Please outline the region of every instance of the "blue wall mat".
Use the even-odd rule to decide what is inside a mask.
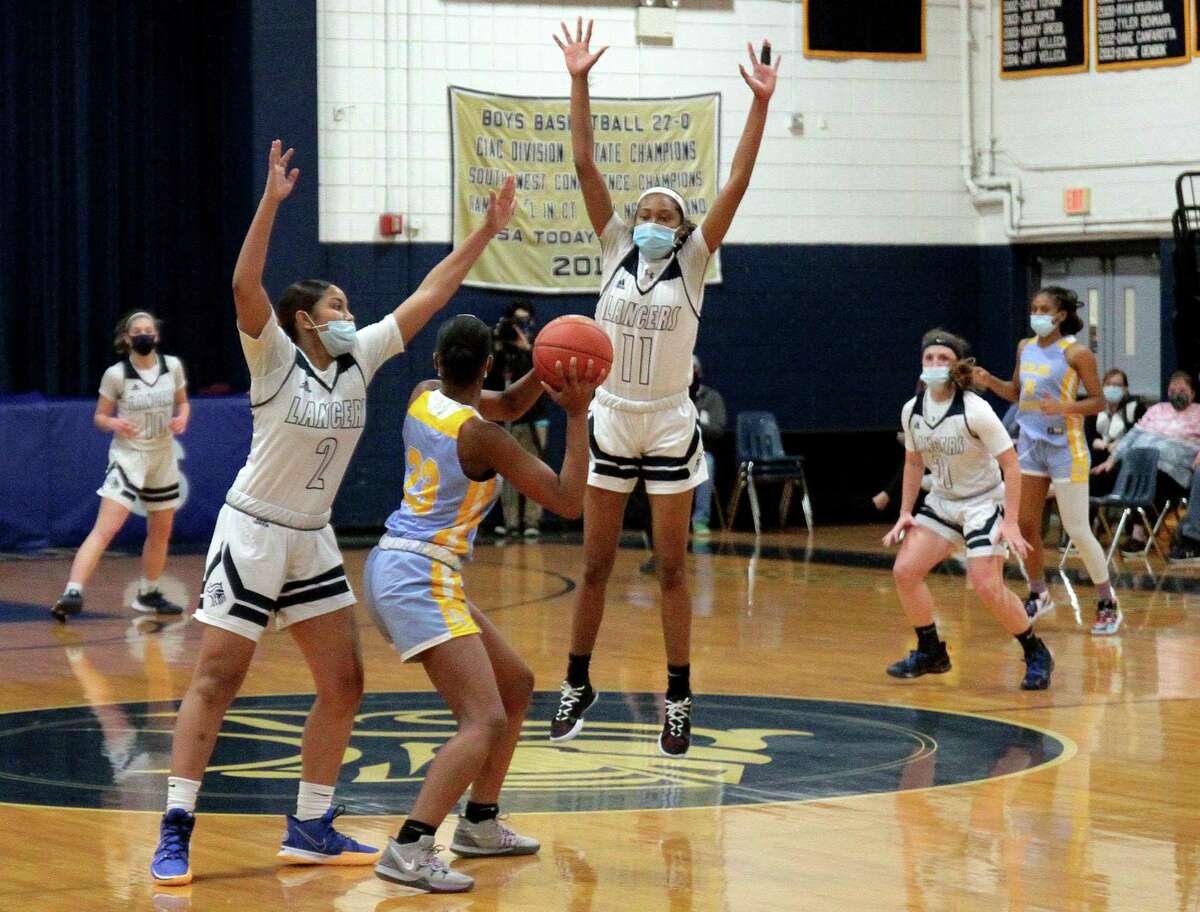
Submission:
[[[15,550],[78,546],[90,531],[97,515],[99,499],[95,493],[104,476],[110,439],[93,426],[94,400],[52,400],[31,396],[0,399],[0,436],[5,442],[5,463],[13,468],[0,474],[0,549]],[[172,540],[179,544],[207,544],[226,493],[249,451],[251,422],[247,396],[193,398],[191,426],[179,443],[185,452],[180,467],[190,491],[186,504],[177,512]],[[138,545],[145,536],[145,522],[133,515],[113,543],[119,546]],[[22,465],[30,468],[23,474],[14,469]]]

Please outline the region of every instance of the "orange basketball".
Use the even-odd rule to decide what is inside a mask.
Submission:
[[[538,378],[558,389],[558,382],[555,363],[562,362],[564,373],[569,371],[570,358],[576,358],[578,375],[583,377],[589,358],[595,363],[598,377],[600,370],[608,371],[611,367],[613,351],[611,342],[600,326],[591,318],[580,315],[564,315],[549,322],[537,335],[533,350],[534,369]]]

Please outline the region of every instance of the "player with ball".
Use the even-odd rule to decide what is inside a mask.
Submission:
[[[589,51],[592,24],[578,21],[573,37],[564,22],[562,38],[555,36],[571,78],[570,119],[574,160],[590,222],[600,239],[603,282],[595,318],[614,344],[614,366],[591,408],[591,459],[584,505],[585,574],[575,607],[568,668],[549,738],[559,743],[574,738],[583,726],[583,715],[598,697],[589,680],[589,663],[604,611],[606,586],[613,567],[627,499],[639,479],[644,478],[651,505],[654,547],[662,599],[662,620],[667,658],[668,682],[659,751],[668,756],[682,756],[689,750],[691,729],[690,648],[691,605],[685,574],[686,549],[695,488],[708,478],[696,409],[689,396],[693,356],[703,300],[704,276],[710,259],[723,241],[751,178],[776,82],[778,61],[772,67],[770,44],[764,41],[759,59],[750,47],[750,68],[738,67],[753,96],[728,178],[700,227],[692,222],[687,202],[671,188],[653,186],[638,198],[632,226],[617,215],[602,174],[595,161],[587,74],[607,48]]]

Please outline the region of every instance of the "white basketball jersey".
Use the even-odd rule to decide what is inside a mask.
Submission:
[[[366,422],[366,390],[378,367],[404,347],[394,315],[358,330],[353,351],[337,358],[324,370],[318,370],[279,326],[273,314],[257,339],[240,334],[251,376],[252,442],[247,462],[237,476],[225,500],[231,506],[262,519],[292,528],[319,529],[328,523],[333,502]]]
[[[973,392],[957,390],[948,402],[936,403],[927,391],[923,395],[909,400],[901,410],[906,450],[920,453],[932,476],[932,491],[947,499],[958,500],[986,493],[1002,483],[1002,475],[995,457],[1014,446],[999,418],[987,403]]]
[[[617,397],[641,402],[663,399],[688,390],[692,377],[692,359],[700,318],[704,288],[704,277],[710,255],[700,227],[693,231],[678,252],[656,262],[643,259],[633,241],[633,230],[614,213],[601,237],[603,283],[595,318],[613,342],[614,362],[603,388]]]
[[[172,435],[169,424],[173,416],[176,391],[187,388],[182,362],[173,356],[158,354],[155,365],[146,371],[139,371],[128,358],[108,368],[102,378],[99,391],[102,396],[116,403],[116,416],[131,422],[139,431],[134,438],[126,438],[114,434],[111,446],[112,452],[153,451],[172,448]]]

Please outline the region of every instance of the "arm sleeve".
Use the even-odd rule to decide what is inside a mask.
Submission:
[[[122,393],[124,372],[121,363],[110,367],[103,374],[99,389],[99,394],[109,400],[116,402]]]
[[[626,244],[632,233],[614,209],[613,213],[599,238],[601,247],[601,254],[603,262],[607,264],[609,260],[617,255]]]
[[[360,329],[356,332],[355,353],[368,384],[381,365],[404,350],[402,335],[394,315],[390,313],[381,320]]]
[[[186,374],[182,362],[179,358],[172,356],[167,356],[167,361],[168,367],[171,373],[177,390],[185,390],[187,386]]]
[[[915,398],[909,400],[902,409],[901,416],[902,430],[904,441],[904,447],[907,452],[916,452],[917,450],[910,428],[911,417],[915,404]]]
[[[698,292],[702,285],[707,268],[712,255],[709,250],[703,236],[703,226],[696,228],[682,245],[677,256],[687,291],[698,298]]]
[[[239,335],[243,351],[252,379],[258,379],[268,376],[283,367],[289,365],[294,358],[295,345],[279,325],[273,312],[256,339],[239,330]]]
[[[985,401],[977,397],[970,397],[966,403],[967,417],[971,429],[979,438],[990,455],[994,457],[1013,447],[1013,443],[1001,420]]]

